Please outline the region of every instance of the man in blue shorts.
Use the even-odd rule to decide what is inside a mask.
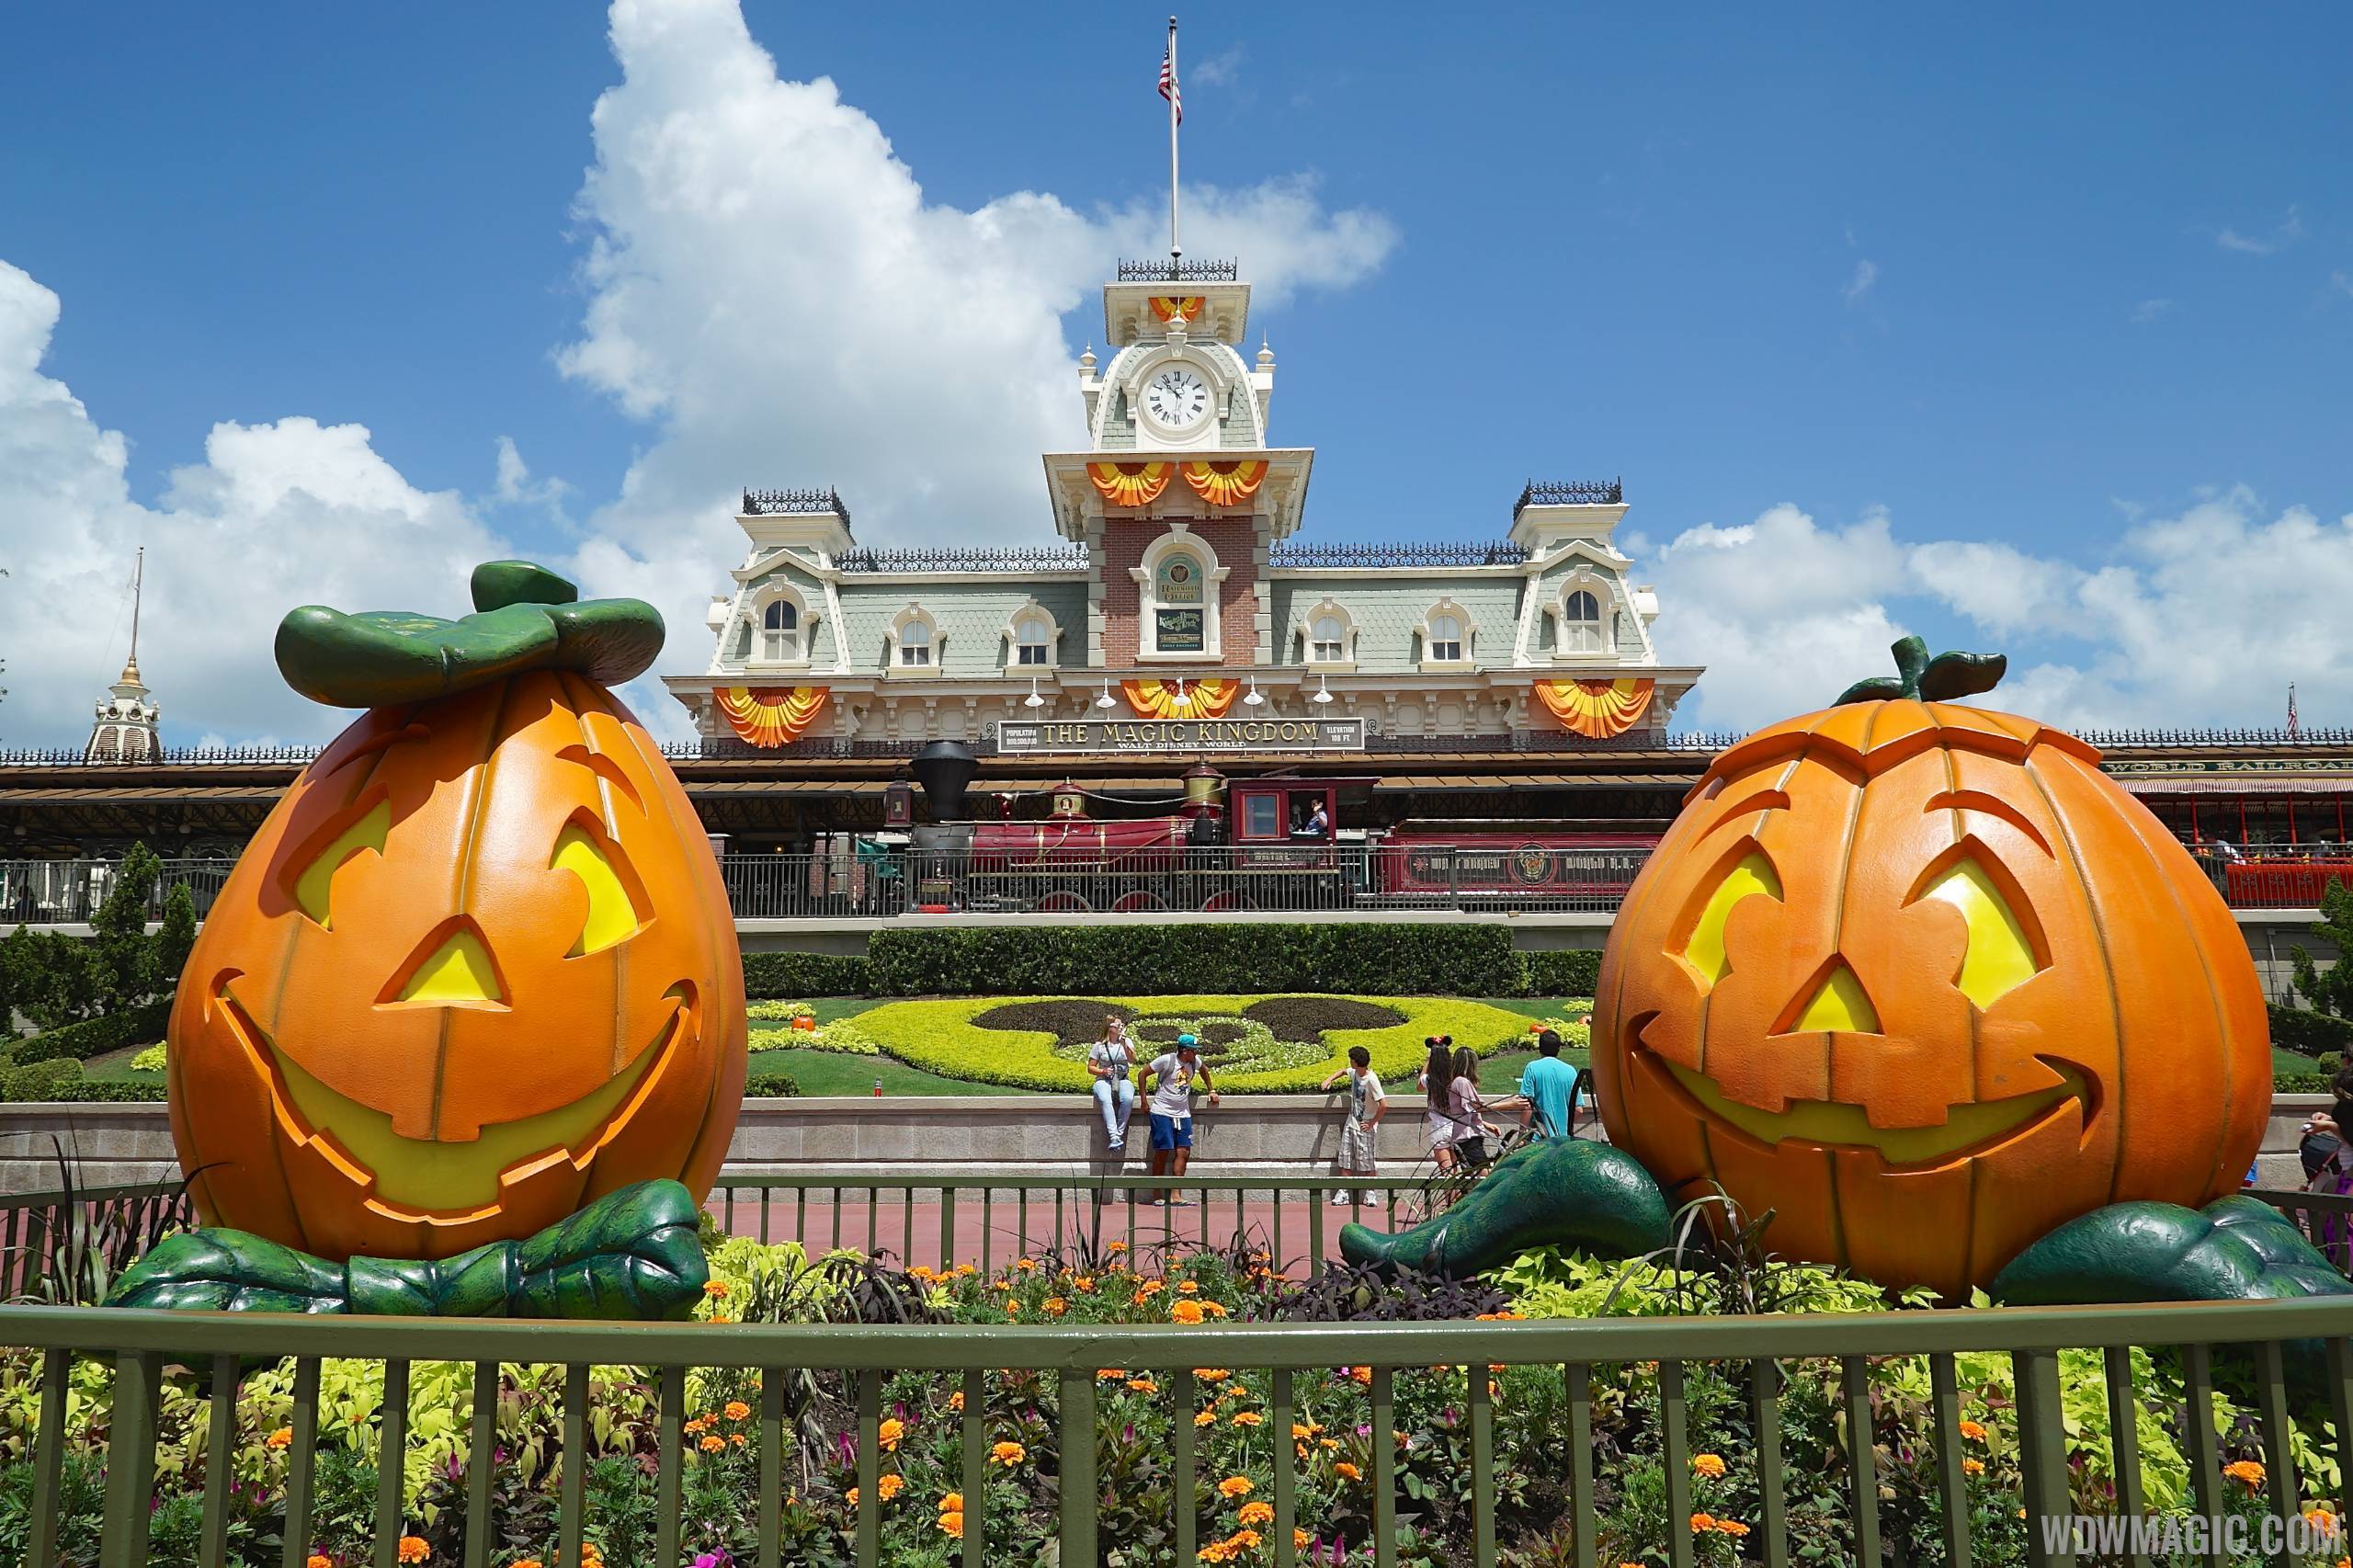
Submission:
[[[1139,1076],[1139,1093],[1150,1094],[1150,1174],[1181,1177],[1186,1168],[1192,1142],[1192,1095],[1195,1079],[1209,1094],[1209,1103],[1214,1108],[1219,1102],[1207,1065],[1200,1061],[1198,1039],[1189,1033],[1179,1035],[1173,1051],[1153,1059]],[[1188,1207],[1189,1200],[1174,1197],[1171,1189],[1162,1189],[1157,1198],[1147,1198],[1146,1202],[1171,1202]]]

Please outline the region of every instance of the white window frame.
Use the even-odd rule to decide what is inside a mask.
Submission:
[[[1138,565],[1130,571],[1138,589],[1137,656],[1139,662],[1211,664],[1222,662],[1220,603],[1230,569],[1219,562],[1214,550],[1182,523],[1172,523],[1167,531],[1146,548]],[[1158,646],[1156,585],[1158,568],[1173,554],[1180,551],[1190,558],[1203,577],[1203,637],[1200,650],[1161,651]]]
[[[945,638],[933,616],[918,605],[911,603],[893,617],[886,631],[885,677],[915,679],[938,676],[944,666]],[[929,651],[926,661],[919,664],[905,664],[903,652],[908,645],[905,634],[909,628],[920,626],[926,634],[921,642]]]
[[[771,583],[761,587],[751,599],[745,613],[750,634],[743,662],[747,671],[805,668],[809,663],[816,620],[804,596],[796,588],[785,583]],[[781,603],[791,606],[795,623],[790,653],[781,658],[768,656],[767,618],[772,606]]]
[[[1559,661],[1615,661],[1617,654],[1614,616],[1620,605],[1609,581],[1592,572],[1581,570],[1564,579],[1546,608],[1553,627],[1553,657]],[[1597,619],[1591,622],[1573,621],[1567,613],[1573,597],[1581,592],[1591,596],[1597,608]],[[1572,627],[1594,626],[1597,645],[1588,648],[1569,646]]]
[[[1421,640],[1420,667],[1434,670],[1459,670],[1472,668],[1475,654],[1476,624],[1469,613],[1449,597],[1443,597],[1431,606],[1417,630]],[[1459,634],[1454,641],[1457,652],[1451,658],[1441,658],[1437,652],[1442,641],[1438,624],[1442,618],[1452,618]]]
[[[1299,618],[1294,627],[1302,665],[1312,670],[1338,672],[1353,670],[1357,662],[1358,628],[1347,607],[1328,597],[1313,606]],[[1341,629],[1339,655],[1336,658],[1318,656],[1317,627],[1325,619],[1337,619]]]
[[[1004,667],[1014,675],[1057,670],[1061,665],[1060,646],[1063,631],[1055,617],[1032,597],[1013,611],[1001,633],[1004,643]],[[1043,631],[1042,644],[1046,653],[1041,663],[1029,664],[1021,663],[1022,632],[1032,627]]]

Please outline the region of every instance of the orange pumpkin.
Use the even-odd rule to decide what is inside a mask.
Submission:
[[[1608,1133],[1681,1199],[1721,1187],[1753,1216],[1774,1211],[1765,1244],[1786,1256],[1846,1266],[1881,1284],[1962,1294],[2055,1224],[2114,1201],[2139,1198],[2195,1206],[2238,1187],[2266,1126],[2271,1085],[2266,1010],[2248,949],[2221,897],[2173,835],[2100,770],[2092,746],[2029,719],[1908,698],[1842,705],[1754,733],[1715,759],[1629,894],[1608,943],[1591,1025],[1596,1085]]]
[[[583,674],[539,668],[427,701],[372,708],[330,744],[273,811],[212,907],[185,972],[169,1027],[173,1134],[201,1218],[326,1256],[442,1257],[492,1240],[525,1238],[615,1187],[667,1176],[705,1196],[733,1131],[746,1064],[741,970],[733,923],[708,839],[659,749],[618,699]]]

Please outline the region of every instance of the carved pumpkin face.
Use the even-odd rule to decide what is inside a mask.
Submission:
[[[637,1180],[671,1176],[705,1195],[733,1129],[746,1062],[741,971],[733,924],[707,838],[658,748],[615,697],[578,674],[536,671],[422,704],[370,710],[335,740],[278,805],[228,881],[193,949],[170,1020],[173,1134],[202,1217],[324,1256],[432,1258],[536,1232],[605,1193]]]
[[[1909,699],[1850,703],[1759,732],[1717,758],[1631,891],[1607,946],[1592,1025],[1597,1087],[1608,1135],[1684,1199],[1719,1184],[1754,1217],[1774,1210],[1765,1244],[1783,1256],[1846,1266],[1878,1282],[1961,1294],[2057,1223],[2122,1199],[2199,1204],[2236,1187],[2259,1142],[2269,1105],[2269,1052],[2264,1004],[2248,949],[2213,886],[2154,816],[2099,772],[2092,747],[2029,719]]]

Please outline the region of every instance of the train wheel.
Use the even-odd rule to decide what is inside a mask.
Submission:
[[[1203,903],[1200,910],[1205,913],[1256,910],[1258,906],[1245,894],[1232,892],[1223,892],[1213,895]]]
[[[1092,913],[1092,905],[1077,892],[1065,890],[1049,893],[1040,900],[1035,907],[1040,912],[1058,913]]]
[[[1158,894],[1148,891],[1135,890],[1121,895],[1111,904],[1111,912],[1121,914],[1166,910],[1167,904]]]

